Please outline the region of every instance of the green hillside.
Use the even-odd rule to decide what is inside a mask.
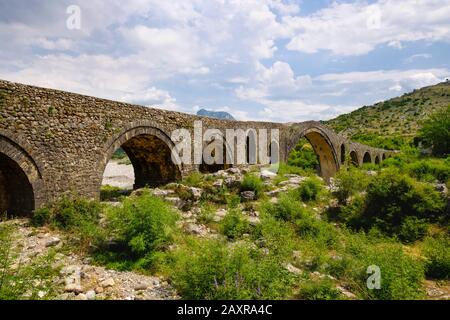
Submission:
[[[372,106],[365,106],[348,114],[345,114],[324,123],[352,140],[390,149],[396,149],[403,143],[410,140],[415,137],[422,121],[434,112],[447,106],[450,105],[450,82],[447,81],[433,86],[425,87],[392,99],[378,103]]]

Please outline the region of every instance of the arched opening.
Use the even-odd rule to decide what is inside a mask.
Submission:
[[[34,209],[34,195],[32,186],[27,176],[18,163],[3,153],[0,153],[0,215],[5,213],[9,216],[26,216],[31,214]]]
[[[314,153],[318,162],[318,166],[317,170],[319,175],[320,175],[326,180],[328,180],[336,174],[338,168],[337,159],[330,142],[327,139],[319,130],[313,129],[306,133],[304,136],[311,146]]]
[[[363,163],[371,163],[371,157],[369,152],[366,152],[364,155],[363,159]]]
[[[383,162],[386,158],[386,155],[384,153],[382,156],[382,157]]]
[[[257,135],[255,131],[256,130],[252,130],[252,129],[247,131],[246,140],[246,164],[257,164],[257,156],[258,158],[257,151],[258,151],[257,146]]]
[[[126,133],[119,138],[113,146],[115,150],[104,171],[102,185],[108,185],[121,188],[126,190],[142,188],[147,186],[152,187],[166,184],[181,179],[181,172],[179,167],[172,161],[171,146],[168,145],[169,139],[161,134],[143,133],[134,135],[131,133]],[[127,139],[130,135],[131,138]]]
[[[352,165],[357,166],[359,165],[358,157],[356,151],[351,151],[350,153],[350,157],[351,163]]]
[[[222,148],[217,148],[217,150],[222,150],[223,154],[221,161],[218,163],[215,161],[211,164],[206,163],[204,157],[202,161],[202,162],[199,166],[199,171],[206,174],[209,173],[213,173],[217,172],[221,170],[225,170],[231,167],[232,165],[227,163],[227,145],[225,141],[223,139]],[[211,157],[215,158],[215,155],[216,149],[213,149],[211,153]],[[211,143],[214,144],[214,141]]]
[[[376,156],[375,159],[375,164],[378,165],[380,164],[380,160],[379,156]]]
[[[345,152],[346,154],[345,146],[346,145],[342,144],[340,149],[341,163],[342,164],[346,163],[345,162],[346,155]]]

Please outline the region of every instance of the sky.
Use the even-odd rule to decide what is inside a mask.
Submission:
[[[103,0],[0,0],[0,79],[69,91],[104,98],[189,113],[194,113],[201,108],[229,112],[238,120],[289,122],[312,120],[326,120],[361,107],[394,97],[421,87],[436,84],[450,77],[450,0],[389,0],[367,1],[291,0]]]

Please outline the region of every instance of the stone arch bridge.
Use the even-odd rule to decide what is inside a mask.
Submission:
[[[105,166],[116,149],[122,147],[129,156],[135,170],[135,187],[160,184],[179,179],[192,172],[209,166],[183,164],[175,165],[171,159],[171,152],[175,144],[171,139],[171,132],[182,127],[193,133],[194,121],[201,120],[204,129],[215,128],[223,132],[227,129],[257,130],[262,129],[279,129],[279,156],[282,161],[286,161],[290,151],[302,137],[306,137],[311,143],[320,163],[320,174],[326,178],[332,177],[349,155],[355,164],[360,165],[364,162],[378,163],[391,155],[392,151],[383,150],[348,141],[319,122],[308,122],[289,124],[221,120],[133,105],[71,93],[31,86],[0,80],[0,212],[14,215],[29,214],[35,209],[51,202],[67,193],[74,193],[83,197],[98,198]],[[210,170],[221,169],[220,165],[209,165]]]

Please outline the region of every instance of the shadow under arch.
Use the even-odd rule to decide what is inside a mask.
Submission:
[[[17,137],[15,138],[1,130],[0,132],[0,215],[5,213],[9,216],[30,216],[34,210],[42,204],[45,194],[44,182],[42,176],[42,168],[37,157],[32,156],[31,149],[26,142]]]
[[[352,150],[350,153],[350,158],[351,164],[355,166],[359,166],[359,161],[358,156],[356,151]]]
[[[181,162],[175,163],[172,159],[172,151],[175,147],[174,143],[164,131],[152,125],[139,125],[124,130],[119,134],[109,141],[103,155],[100,165],[99,189],[102,182],[103,174],[107,164],[116,150],[122,148],[129,158],[134,170],[135,180],[133,188],[136,189],[148,186],[153,187],[182,179],[183,168]]]
[[[315,154],[316,154],[319,164],[319,168],[318,173],[327,181],[336,174],[339,167],[338,160],[336,153],[326,133],[318,127],[315,127],[304,130],[301,134],[296,137],[295,142],[297,142],[303,137],[307,139],[313,148]],[[288,155],[295,145],[296,144],[292,144],[288,149]]]
[[[380,164],[380,160],[379,156],[376,156],[374,162],[375,160],[375,164],[378,165]]]
[[[346,159],[346,150],[344,142],[342,145],[341,143],[340,152],[340,156],[341,164],[344,164]]]
[[[363,157],[363,163],[369,163],[373,162],[371,160],[371,156],[369,152],[365,152],[365,153]]]

